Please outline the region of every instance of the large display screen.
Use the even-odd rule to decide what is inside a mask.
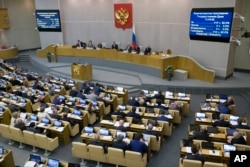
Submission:
[[[61,31],[61,27],[60,14],[59,10],[36,10],[36,15],[37,29],[40,31],[60,32]]]
[[[224,42],[228,42],[230,41],[231,31],[232,22],[234,13],[233,8],[195,8],[191,10],[190,20],[190,24],[189,35],[191,40],[202,40],[207,41]]]

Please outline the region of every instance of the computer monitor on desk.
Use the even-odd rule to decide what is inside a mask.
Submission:
[[[108,136],[109,134],[109,130],[107,129],[101,128],[99,131],[100,135]]]
[[[30,154],[30,156],[29,161],[33,161],[37,163],[38,164],[39,164],[43,161],[42,160],[41,156],[34,154]]]
[[[204,119],[206,117],[205,113],[197,112],[196,114],[196,118],[200,119]]]
[[[59,163],[60,165],[59,160],[48,158],[48,165],[47,163],[48,167],[59,167]]]
[[[83,130],[85,133],[93,133],[94,131],[93,127],[91,127],[85,126]]]
[[[3,155],[4,153],[4,149],[1,145],[0,147],[0,155]]]
[[[124,139],[125,137],[126,139],[126,132],[118,131],[116,132],[116,136],[122,135]]]

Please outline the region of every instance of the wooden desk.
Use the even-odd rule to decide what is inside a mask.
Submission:
[[[123,92],[120,92],[115,90],[111,90],[105,89],[105,93],[107,93],[114,94],[118,96],[118,98],[123,98],[123,104],[126,105],[128,100],[128,90],[126,89],[125,88]]]
[[[50,130],[51,134],[52,139],[53,138],[58,137],[59,141],[60,141],[66,145],[70,142],[70,135],[69,128],[68,124],[64,124],[66,125],[62,125],[65,127],[56,128],[58,127],[51,126],[47,129]]]
[[[14,48],[3,49],[5,50],[0,50],[0,59],[8,59],[16,57],[18,54],[18,48],[16,47],[12,47]]]
[[[2,155],[2,159],[0,161],[0,166],[3,167],[14,167],[15,165],[13,155],[11,150],[6,149],[6,154]]]

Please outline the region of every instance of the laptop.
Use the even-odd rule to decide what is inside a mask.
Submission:
[[[213,150],[214,148],[214,143],[210,142],[202,142],[201,145],[202,149],[206,149]]]
[[[20,98],[19,101],[21,103],[25,103],[27,101],[23,98]]]
[[[204,119],[206,117],[205,113],[197,112],[196,114],[196,118],[200,119]]]
[[[34,154],[30,154],[30,156],[29,161],[33,161],[37,163],[38,164],[39,164],[43,161],[42,160],[41,156]]]
[[[126,132],[118,131],[116,132],[116,136],[122,135],[124,139],[125,137],[126,139]]]
[[[48,118],[44,117],[45,118],[42,118],[41,122],[47,125],[51,122],[50,121]]]
[[[227,136],[233,136],[233,134],[236,130],[237,129],[232,129],[228,128],[230,129],[226,129]]]
[[[81,114],[82,114],[80,110],[75,109],[73,112],[74,115],[81,116]]]
[[[6,98],[10,98],[10,95],[7,93],[5,93],[4,97]]]
[[[1,145],[0,147],[0,155],[3,155],[4,153],[4,149]]]
[[[60,89],[61,87],[59,85],[55,85],[55,89]]]
[[[94,132],[94,128],[92,127],[85,126],[83,131],[86,133],[93,133]]]
[[[79,103],[82,104],[86,104],[86,100],[80,99]]]
[[[224,144],[223,147],[224,152],[236,151],[236,146],[227,144]]]
[[[96,102],[92,102],[93,107],[94,106],[97,106],[99,104]]]
[[[54,122],[54,126],[59,127],[63,126],[62,125],[62,121],[55,120]]]
[[[239,116],[230,115],[229,120],[232,121],[237,121],[239,118]]]
[[[216,127],[207,127],[207,133],[218,133],[218,128]]]
[[[109,130],[107,129],[101,128],[99,131],[100,135],[109,136]]]
[[[59,160],[48,158],[48,162],[47,166],[50,167],[59,167],[59,163],[60,165]]]
[[[18,97],[16,96],[12,96],[12,100],[17,101],[18,99]]]
[[[29,120],[32,121],[37,121],[38,120],[38,116],[33,114],[31,115],[30,116]]]
[[[69,100],[71,102],[75,102],[76,98],[72,97],[70,97]]]

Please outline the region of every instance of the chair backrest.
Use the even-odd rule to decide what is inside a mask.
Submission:
[[[250,151],[250,146],[249,145],[235,144],[234,145],[236,146],[236,150],[239,151]]]
[[[139,161],[143,161],[143,159],[141,153],[137,152],[131,151],[126,150],[125,153],[125,158],[130,160]]]
[[[100,146],[89,144],[88,147],[89,152],[89,156],[91,160],[105,162],[107,161],[106,154],[105,155],[104,150],[102,146]]]
[[[24,139],[25,143],[29,144],[27,143],[29,143],[33,145],[37,142],[35,136],[34,132],[29,131],[25,130],[23,130]]]
[[[155,151],[159,151],[161,146],[161,137],[158,137],[158,141],[156,137],[157,136],[150,135],[150,142],[151,150]]]
[[[12,135],[13,137],[14,135],[14,138],[18,139],[17,140],[23,137],[23,133],[22,133],[21,129],[10,126],[10,131]]]
[[[223,163],[219,163],[215,162],[217,163],[211,162],[205,162],[203,167],[224,167],[224,164]]]
[[[183,161],[183,167],[202,167],[202,162],[197,160],[193,160],[185,159]]]
[[[81,158],[89,158],[88,149],[86,143],[78,142],[72,142],[72,154],[74,157]]]
[[[110,163],[118,165],[125,166],[126,166],[125,162],[125,158],[123,150],[121,149],[116,148],[108,147],[108,156],[107,154],[109,162]]]
[[[47,150],[48,146],[48,140],[47,136],[42,134],[38,134],[36,133],[35,135],[36,139],[39,144],[39,147],[42,148],[46,148]]]
[[[167,136],[171,136],[172,134],[172,132],[173,128],[171,123],[164,121],[159,121],[158,119],[158,123],[162,123],[163,125],[163,135]]]

